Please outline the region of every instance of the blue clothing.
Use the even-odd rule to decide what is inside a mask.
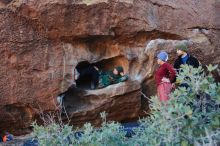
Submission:
[[[189,57],[187,54],[186,56],[185,56],[182,58],[181,59],[182,63],[185,64],[186,64],[187,61]]]
[[[7,141],[12,141],[13,139],[13,135],[9,134],[8,136],[7,134]]]
[[[168,59],[168,55],[165,51],[161,51],[157,56],[157,58],[163,61],[167,61]]]

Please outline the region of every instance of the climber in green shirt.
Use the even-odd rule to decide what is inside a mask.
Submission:
[[[98,89],[106,87],[112,84],[114,84],[125,81],[128,79],[128,75],[125,75],[123,67],[120,66],[116,67],[111,71],[102,71],[95,66],[92,66],[92,65],[80,70],[75,69],[74,76],[76,82],[81,78],[88,76],[92,77],[91,78],[91,89]]]
[[[102,72],[102,70],[99,74],[99,81],[98,88],[103,88],[109,85],[114,84],[125,81],[128,79],[128,75],[125,75],[124,72],[123,68],[120,66],[117,67],[113,69],[115,70],[107,72]]]

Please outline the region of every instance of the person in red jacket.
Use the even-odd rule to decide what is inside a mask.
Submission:
[[[162,101],[166,102],[169,98],[169,94],[171,93],[172,87],[172,83],[175,82],[176,73],[173,67],[173,66],[168,63],[167,62],[168,58],[168,54],[164,51],[161,51],[157,56],[157,63],[159,64],[159,68],[156,71],[155,77],[157,88],[157,93],[160,99],[160,101]]]

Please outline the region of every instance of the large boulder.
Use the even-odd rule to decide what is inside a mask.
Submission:
[[[115,120],[122,121],[137,118],[140,105],[140,89],[148,96],[155,94],[155,85],[153,79],[154,72],[156,67],[155,54],[161,50],[167,50],[170,54],[170,64],[175,58],[175,45],[179,43],[184,42],[188,44],[191,53],[197,57],[201,63],[206,64],[213,63],[220,64],[220,2],[217,0],[205,0],[201,1],[183,0],[179,1],[167,0],[96,0],[92,1],[84,0],[30,0],[26,1],[22,0],[0,0],[0,62],[1,66],[0,73],[0,110],[1,114],[0,121],[0,130],[15,131],[20,134],[30,127],[31,122],[41,113],[58,110],[56,99],[58,95],[67,91],[70,86],[74,83],[73,76],[73,69],[80,63],[85,61],[98,64],[105,69],[109,70],[118,65],[122,65],[130,77],[129,83],[114,85],[101,91],[92,91],[93,96],[89,96],[87,101],[85,96],[83,104],[86,108],[79,107],[70,112],[72,120],[74,124],[92,121],[98,123],[97,116],[103,109],[110,113],[111,120]],[[127,92],[113,92],[119,86]],[[136,107],[131,112],[128,106]],[[75,102],[72,106],[81,104]],[[215,76],[219,76],[218,72]]]
[[[138,81],[127,81],[119,84],[111,85],[107,87],[102,89],[92,90],[79,90],[74,87],[70,87],[68,91],[64,93],[63,108],[63,119],[71,121],[67,121],[74,125],[80,126],[86,122],[84,121],[89,121],[96,125],[100,125],[101,121],[100,113],[104,111],[107,113],[107,120],[112,120],[126,122],[124,121],[136,120],[140,112],[141,103],[141,99],[140,84]]]

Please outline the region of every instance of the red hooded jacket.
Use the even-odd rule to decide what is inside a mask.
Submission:
[[[175,80],[176,75],[176,71],[174,70],[173,66],[168,63],[165,63],[161,65],[157,70],[155,76],[155,78],[157,86],[159,86],[162,82],[162,78],[164,78],[164,77],[169,79],[172,84]]]

